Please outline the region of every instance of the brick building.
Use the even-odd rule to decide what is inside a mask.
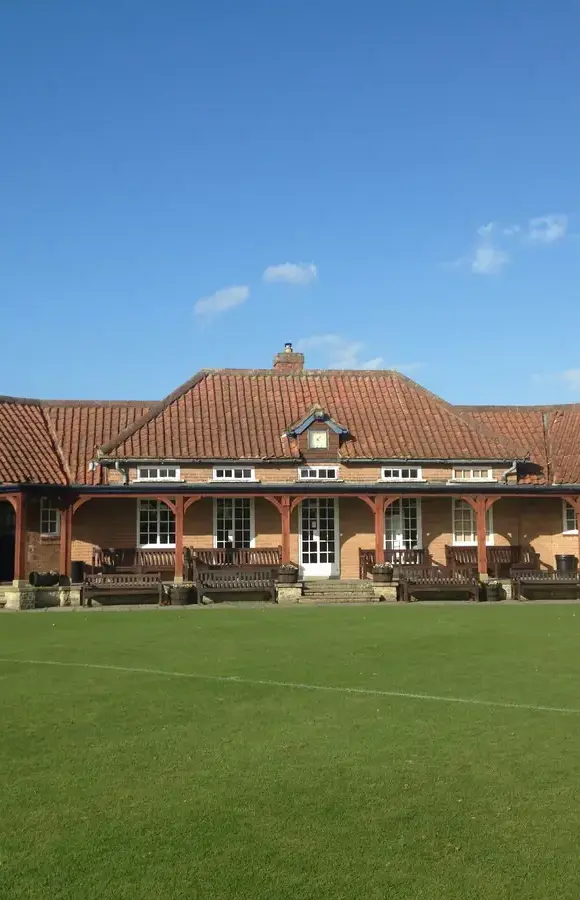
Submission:
[[[176,579],[183,578],[183,548],[280,547],[282,561],[296,561],[303,577],[359,578],[362,558],[381,561],[403,550],[423,549],[436,562],[444,563],[448,546],[475,547],[479,573],[488,573],[488,546],[532,547],[539,555],[543,566],[552,567],[557,553],[579,554],[578,517],[580,506],[580,404],[545,407],[454,407],[396,371],[305,370],[303,357],[289,346],[275,357],[271,370],[203,370],[160,402],[50,401],[0,397],[0,582],[23,582],[31,571],[55,570],[70,575],[72,560],[92,565],[95,548],[138,548],[162,552]]]

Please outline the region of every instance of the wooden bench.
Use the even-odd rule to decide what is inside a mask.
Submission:
[[[197,549],[193,547],[185,547],[184,552],[184,574],[188,580],[195,580],[195,574],[197,570],[229,568],[243,569],[247,568],[266,567],[278,568],[282,561],[282,547],[250,548],[223,548]]]
[[[427,550],[421,549],[385,549],[384,554],[385,562],[389,562],[394,566],[421,565],[429,565],[431,562],[431,557]],[[362,580],[366,579],[371,573],[376,561],[376,553],[374,549],[365,550],[359,547],[359,578]]]
[[[539,569],[540,563],[539,555],[529,547],[524,547],[517,545],[506,545],[508,546],[486,547],[487,567],[488,573],[492,578],[509,577],[511,568],[517,565],[525,565],[527,570]],[[452,546],[445,546],[446,566],[452,572],[476,576],[478,573],[477,546]]]
[[[426,565],[420,566],[406,566],[401,569],[397,599],[407,602],[417,593],[433,593],[446,594],[458,592],[465,592],[476,601],[480,601],[481,591],[481,584],[476,577],[459,573],[454,573],[447,569]]]
[[[276,598],[276,580],[277,569],[270,567],[240,568],[228,568],[219,569],[198,569],[195,573],[194,582],[197,593],[197,601],[202,603],[202,598],[212,593],[235,593],[252,592],[267,593],[274,602]]]
[[[175,549],[107,548],[93,547],[92,566],[93,573],[130,574],[156,574],[162,572],[169,573],[172,580],[175,570]]]
[[[101,573],[94,575],[86,575],[83,585],[83,601],[90,605],[90,600],[97,597],[116,596],[133,596],[157,594],[159,603],[163,597],[163,585],[160,573],[151,574],[109,573]]]
[[[564,589],[570,594],[570,598],[580,599],[580,573],[568,572],[564,573],[531,570],[513,572],[511,581],[512,589],[512,599],[519,601],[527,599],[526,595],[529,590],[552,591],[557,590],[560,594]]]

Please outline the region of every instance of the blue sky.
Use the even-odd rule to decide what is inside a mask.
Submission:
[[[579,297],[580,279],[580,53],[580,7],[571,0],[468,3],[463,0],[384,2],[377,0],[228,0],[154,0],[9,0],[0,5],[1,169],[0,218],[0,393],[43,397],[160,398],[203,366],[265,367],[287,339],[305,348],[309,366],[395,366],[456,403],[523,403],[580,401]]]

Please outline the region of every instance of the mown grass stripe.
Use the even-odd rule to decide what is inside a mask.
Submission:
[[[523,710],[574,715],[580,715],[580,709],[574,708],[519,703],[507,701],[499,701],[476,698],[467,698],[394,690],[314,684],[263,679],[251,679],[238,676],[222,676],[138,667],[129,667],[106,664],[69,662],[69,661],[23,659],[14,658],[0,658],[0,663],[64,667],[100,670],[123,673],[151,675],[247,685],[314,691],[418,700],[422,701],[481,706],[490,708]]]

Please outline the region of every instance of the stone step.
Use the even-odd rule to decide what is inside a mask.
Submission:
[[[340,593],[354,590],[361,591],[372,591],[373,587],[372,583],[363,581],[304,581],[304,591],[314,591],[322,593]]]
[[[374,591],[340,591],[334,592],[324,591],[320,592],[311,590],[312,591],[304,591],[303,596],[374,596]]]
[[[379,602],[374,596],[359,596],[351,597],[347,595],[332,595],[326,594],[322,596],[317,596],[305,595],[298,600],[298,603],[303,604],[330,604],[334,603],[338,604],[357,603],[362,603]]]

